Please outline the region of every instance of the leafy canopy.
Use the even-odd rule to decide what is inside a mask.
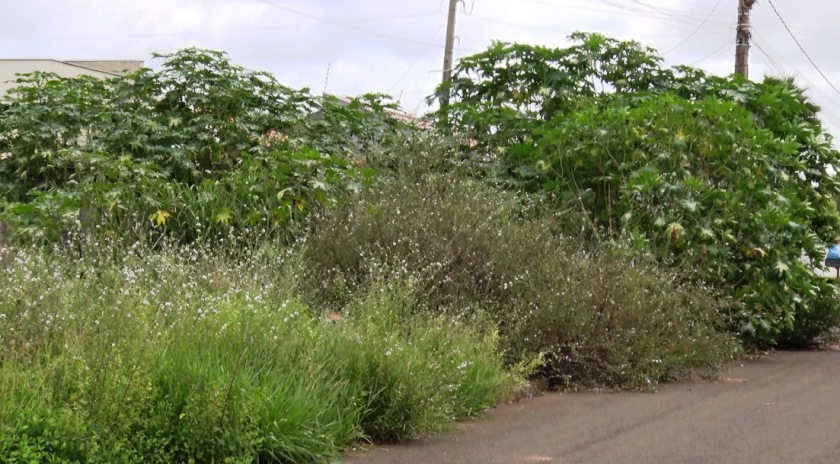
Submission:
[[[233,65],[222,52],[187,48],[171,55],[154,55],[162,60],[159,70],[143,69],[111,80],[88,77],[64,78],[48,73],[23,74],[0,108],[0,207],[20,226],[16,229],[41,236],[77,226],[80,220],[111,223],[116,230],[136,229],[144,235],[150,227],[166,229],[188,240],[234,228],[286,229],[314,205],[333,202],[342,191],[359,189],[373,174],[354,165],[370,147],[401,129],[388,112],[394,105],[383,96],[371,94],[346,102],[330,96],[314,97],[305,90],[294,90],[278,83],[271,75]]]
[[[834,199],[840,187],[835,175],[840,157],[816,115],[819,110],[790,79],[770,78],[754,83],[738,77],[717,77],[689,67],[666,68],[653,50],[632,42],[622,42],[595,34],[573,34],[573,45],[563,49],[501,43],[458,63],[451,84],[439,87],[437,97],[448,97],[436,116],[467,141],[463,151],[485,161],[486,174],[503,186],[553,198],[561,209],[578,212],[569,227],[585,231],[593,240],[628,239],[666,264],[727,292],[744,306],[739,329],[750,339],[766,344],[785,340],[797,332],[797,317],[803,320],[830,302],[837,311],[832,286],[813,273],[802,257],[821,262],[825,244],[840,240],[840,221]]]

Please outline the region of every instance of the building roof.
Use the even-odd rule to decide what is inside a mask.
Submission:
[[[428,122],[417,116],[400,109],[386,108],[385,109],[393,119],[403,123],[414,125],[416,127],[426,129],[433,127]],[[328,95],[335,98],[343,104],[348,105],[354,101],[353,97],[334,95]]]
[[[142,60],[68,60],[46,59],[16,59],[0,58],[0,63],[5,62],[46,62],[55,63],[96,72],[111,75],[116,77],[122,75],[124,71],[133,71],[141,68],[144,63]]]

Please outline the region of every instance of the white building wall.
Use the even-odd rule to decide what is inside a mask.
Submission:
[[[121,74],[122,70],[137,70],[144,64],[140,61],[84,61],[64,62],[56,60],[40,60],[0,59],[0,96],[4,94],[15,85],[14,82],[17,78],[17,74],[24,74],[38,71],[55,73],[62,77],[70,78],[85,75],[95,77],[109,78]]]

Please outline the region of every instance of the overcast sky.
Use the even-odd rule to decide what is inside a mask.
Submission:
[[[448,0],[26,0],[0,0],[0,58],[107,59],[141,59],[152,65],[149,54],[193,46],[223,50],[239,65],[273,72],[281,82],[294,87],[310,87],[316,92],[323,91],[329,66],[328,92],[351,95],[374,91],[400,96],[405,110],[423,112],[423,101],[440,79]],[[564,47],[568,35],[575,30],[597,32],[623,39],[634,39],[663,51],[668,64],[692,64],[722,75],[732,73],[737,0],[466,0],[458,15],[456,58],[483,50],[493,39]],[[806,58],[777,17],[768,0],[760,0],[753,10],[754,45],[751,51],[751,77],[758,79],[767,74],[796,76],[824,110],[823,119],[840,135],[840,96]],[[840,42],[840,2],[833,0],[773,0],[779,13],[830,82],[840,88],[840,57],[835,44]]]

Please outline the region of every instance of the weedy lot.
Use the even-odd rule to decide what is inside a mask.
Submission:
[[[497,403],[514,381],[503,366],[497,333],[491,324],[412,313],[408,282],[381,283],[346,309],[348,316],[336,323],[323,319],[304,302],[294,288],[298,263],[295,255],[260,252],[235,260],[218,257],[209,248],[175,247],[155,251],[110,249],[103,245],[99,257],[75,262],[38,249],[15,250],[10,257],[12,266],[0,274],[0,336],[3,363],[0,369],[0,454],[6,462],[318,462],[359,440],[392,441],[439,431],[457,419],[470,417]],[[110,253],[126,252],[116,264]]]
[[[646,389],[697,371],[714,372],[744,352],[766,347],[810,347],[840,323],[840,305],[834,284],[814,273],[803,257],[820,262],[824,243],[840,242],[839,179],[828,173],[840,160],[811,103],[793,81],[771,78],[758,82],[713,76],[689,67],[666,68],[653,49],[581,32],[565,50],[504,43],[459,61],[450,84],[437,89],[446,103],[417,126],[392,118],[395,103],[376,93],[346,101],[285,87],[269,75],[235,66],[220,52],[190,49],[162,56],[162,66],[111,79],[63,78],[43,73],[21,76],[17,87],[0,102],[0,416],[0,461],[12,463],[324,462],[358,442],[389,443],[436,433],[518,395],[526,382],[536,378],[553,389]]]

